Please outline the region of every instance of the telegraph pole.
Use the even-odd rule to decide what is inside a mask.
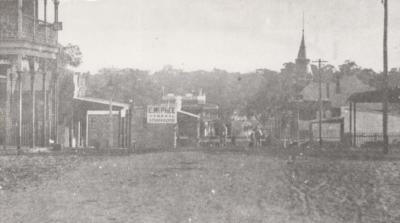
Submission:
[[[313,61],[313,63],[318,63],[318,71],[319,93],[319,101],[318,99],[319,105],[319,115],[318,119],[319,123],[319,146],[322,147],[322,114],[323,110],[322,95],[322,79],[321,70],[322,64],[328,62],[321,59],[316,60],[318,61]]]
[[[384,26],[383,47],[383,64],[384,68],[383,73],[383,77],[384,81],[383,86],[383,106],[382,104],[383,110],[383,136],[384,146],[383,150],[384,154],[388,154],[389,150],[388,129],[388,53],[387,49],[388,33],[388,0],[383,0],[384,8]]]

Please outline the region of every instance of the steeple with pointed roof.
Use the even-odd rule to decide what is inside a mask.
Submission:
[[[307,59],[306,56],[306,50],[305,41],[304,34],[304,30],[303,28],[302,35],[302,39],[301,41],[300,48],[299,50],[297,59]]]
[[[311,60],[307,59],[306,50],[305,40],[304,27],[304,14],[303,16],[303,20],[302,37],[301,42],[296,61],[296,73],[299,75],[306,75],[308,71],[308,65],[310,61]]]

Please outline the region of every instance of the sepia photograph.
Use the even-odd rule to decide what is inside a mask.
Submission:
[[[400,13],[400,1],[394,0],[0,0],[0,223],[396,223],[400,222]]]

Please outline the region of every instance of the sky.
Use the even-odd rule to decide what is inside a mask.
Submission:
[[[134,68],[152,71],[161,69],[166,65],[185,70],[211,70],[215,68],[224,69],[231,72],[250,72],[262,67],[280,71],[283,63],[294,61],[300,45],[303,13],[304,11],[305,36],[308,58],[313,61],[321,58],[336,66],[349,59],[363,67],[382,71],[383,6],[380,0],[231,0],[61,0],[60,9],[60,18],[64,28],[59,35],[59,39],[62,44],[70,43],[79,45],[83,54],[83,63],[76,71],[95,72],[103,67]],[[400,0],[390,0],[389,5],[389,67],[400,67],[400,12]]]

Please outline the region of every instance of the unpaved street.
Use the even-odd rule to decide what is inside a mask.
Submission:
[[[72,155],[46,156],[10,156],[0,157],[0,223],[24,222],[31,223],[60,222],[82,223],[93,222],[223,222],[325,222],[399,222],[400,218],[399,210],[400,204],[399,175],[400,169],[399,160],[384,161],[353,160],[304,157],[298,157],[295,163],[288,162],[287,158],[266,153],[213,149],[209,150],[193,150],[112,156],[99,155],[81,156]]]
[[[168,152],[152,154],[134,155],[126,157],[110,157],[105,159],[93,160],[79,163],[77,168],[64,174],[58,179],[52,179],[36,187],[30,187],[17,193],[9,191],[1,191],[0,209],[1,213],[1,222],[142,222],[297,222],[295,218],[290,219],[288,214],[279,202],[275,202],[277,196],[282,196],[275,193],[276,189],[283,186],[276,180],[282,161],[273,158],[259,157],[243,154],[210,154],[199,152]]]

